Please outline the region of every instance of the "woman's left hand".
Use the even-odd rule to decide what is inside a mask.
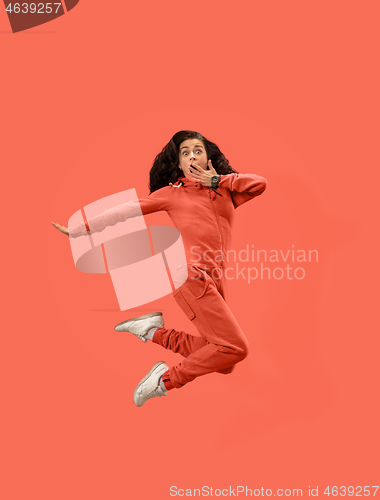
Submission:
[[[208,160],[208,164],[209,170],[205,170],[195,163],[192,164],[189,168],[194,180],[198,181],[202,184],[208,187],[211,187],[211,178],[215,175],[219,175],[213,167],[212,164],[211,160]]]

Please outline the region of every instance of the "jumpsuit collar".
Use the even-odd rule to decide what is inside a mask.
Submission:
[[[184,176],[180,177],[179,177],[177,181],[174,184],[170,183],[171,186],[176,187],[182,187],[180,186],[186,187],[190,186],[194,187],[198,189],[203,189],[204,187],[200,182],[191,180]]]
[[[182,176],[178,178],[178,179],[175,183],[171,183],[168,185],[170,185],[177,188],[184,187],[192,187],[199,190],[210,190],[211,192],[211,198],[215,200],[215,193],[221,196],[221,194],[214,190],[205,186],[200,182],[198,181],[194,181],[184,176]]]

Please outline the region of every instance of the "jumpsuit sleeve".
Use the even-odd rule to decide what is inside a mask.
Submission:
[[[230,173],[232,174],[222,175],[219,183],[219,187],[225,187],[229,189],[234,206],[236,208],[257,196],[261,195],[267,187],[267,181],[264,177],[254,174],[246,174]]]
[[[103,231],[107,226],[112,226],[120,222],[124,222],[129,218],[161,211],[169,211],[172,195],[172,187],[166,186],[156,191],[146,197],[128,202],[109,209],[87,220],[90,232],[88,233],[85,223],[81,223],[75,226],[69,227],[69,236],[73,238]]]

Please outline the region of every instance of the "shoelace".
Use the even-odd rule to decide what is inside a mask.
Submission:
[[[157,388],[153,390],[149,393],[148,398],[156,397],[157,396],[161,397],[166,395],[159,385]]]
[[[155,397],[160,397],[168,395],[162,390],[160,386],[155,387],[157,388],[152,389],[149,393],[145,394],[144,395],[146,400]],[[141,389],[140,394],[144,391],[142,390]]]
[[[140,339],[144,342],[147,342],[147,340],[144,336],[137,334],[136,334],[132,332],[133,334],[134,335]],[[137,322],[136,321],[132,321],[130,325],[129,324],[129,328],[133,327]]]

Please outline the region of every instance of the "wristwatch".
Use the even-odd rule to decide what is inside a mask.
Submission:
[[[211,188],[213,189],[217,189],[219,185],[221,175],[215,175],[211,177]]]

